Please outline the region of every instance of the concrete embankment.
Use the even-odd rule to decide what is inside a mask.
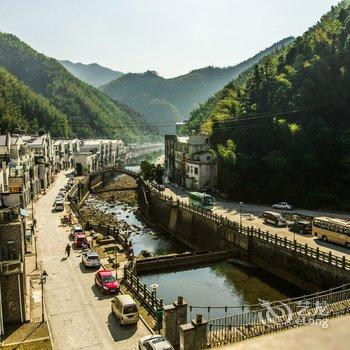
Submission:
[[[304,290],[313,292],[334,287],[350,282],[350,262],[344,258],[340,258],[292,241],[249,227],[242,227],[226,219],[214,214],[193,209],[182,203],[177,202],[148,187],[140,182],[138,191],[139,213],[147,221],[159,226],[168,232],[176,238],[189,243],[199,248],[215,251],[228,251],[235,257],[244,258],[256,265],[296,285]]]
[[[230,253],[226,251],[219,252],[195,253],[191,252],[179,254],[171,254],[164,256],[151,257],[142,259],[136,259],[136,270],[138,275],[150,272],[154,273],[160,271],[171,271],[174,269],[199,266],[205,264],[215,263],[216,262],[226,260],[230,257]]]

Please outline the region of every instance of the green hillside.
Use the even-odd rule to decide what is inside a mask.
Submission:
[[[313,27],[282,52],[268,57],[263,64],[258,65],[238,83],[234,82],[226,87],[207,103],[193,113],[192,118],[208,119],[201,128],[211,137],[212,144],[218,154],[218,182],[220,190],[236,200],[270,202],[285,200],[291,201],[296,205],[318,208],[336,208],[346,210],[350,210],[350,25],[350,14],[349,1],[343,1],[339,6],[334,8]]]
[[[44,97],[37,94],[32,91],[15,77],[4,69],[0,67],[0,128],[2,133],[11,132],[18,130],[23,132],[36,133],[41,129],[50,130],[53,136],[63,136],[67,137],[71,135],[71,130],[66,116],[58,110]]]
[[[123,75],[123,73],[118,71],[113,70],[99,65],[95,63],[90,64],[74,63],[70,61],[66,60],[62,60],[58,62],[60,62],[69,72],[82,81],[95,87],[98,87],[106,84],[113,80],[114,80]]]
[[[183,119],[187,117],[190,111],[204,101],[230,81],[241,73],[255,64],[266,55],[279,49],[283,46],[293,41],[293,38],[286,38],[251,58],[235,66],[222,68],[214,67],[208,67],[192,71],[185,75],[170,79],[165,79],[161,77],[155,72],[150,71],[140,74],[132,73],[126,74],[115,80],[101,87],[101,90],[111,97],[129,105],[140,112],[150,121],[154,116],[154,112],[157,113],[157,121],[158,125],[166,125],[176,120]]]
[[[100,91],[74,77],[57,61],[37,52],[13,35],[0,33],[0,66],[4,67],[32,90],[44,96],[60,111],[65,115],[74,134],[80,137],[118,137],[128,141],[138,141],[149,137],[150,128],[141,115],[113,100]]]

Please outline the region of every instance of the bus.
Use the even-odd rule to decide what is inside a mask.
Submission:
[[[326,242],[328,241],[334,243],[342,245],[350,249],[350,221],[339,219],[327,217],[315,217],[312,223],[312,235],[316,236]]]
[[[189,192],[189,203],[190,205],[195,207],[199,207],[206,210],[212,210],[213,206],[214,206],[215,198],[205,193],[195,192]]]

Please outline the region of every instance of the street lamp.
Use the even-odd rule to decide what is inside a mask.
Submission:
[[[45,282],[46,284],[46,279],[48,275],[45,270],[41,273],[40,278],[40,280],[39,284],[41,284],[41,295],[42,313],[42,324],[44,321],[44,287],[43,289]]]
[[[239,202],[240,208],[240,233],[242,233],[242,214],[243,206],[243,202]]]

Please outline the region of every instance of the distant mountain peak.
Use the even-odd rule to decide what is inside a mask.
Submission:
[[[72,74],[79,79],[95,87],[99,87],[106,84],[115,79],[116,79],[124,74],[122,72],[113,70],[109,68],[102,66],[97,63],[92,63],[86,64],[79,62],[75,63],[68,60],[61,60],[60,63]]]

